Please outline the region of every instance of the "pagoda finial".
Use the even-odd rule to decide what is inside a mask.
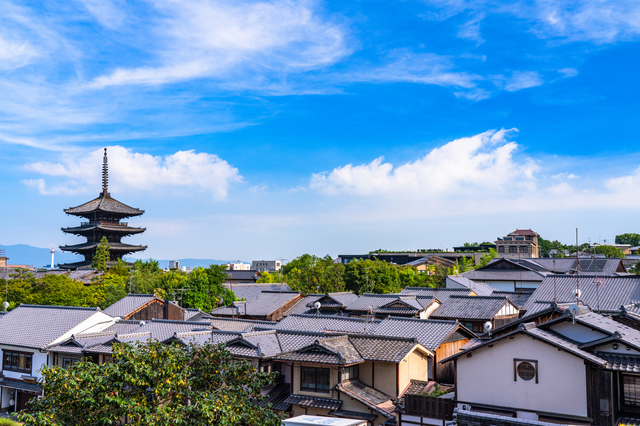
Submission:
[[[102,173],[102,188],[104,193],[108,193],[108,165],[107,152],[107,148],[104,148],[103,168]]]

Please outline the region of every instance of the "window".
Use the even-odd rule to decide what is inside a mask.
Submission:
[[[70,367],[74,364],[80,361],[79,359],[69,358],[63,358],[62,361],[62,367],[66,369]]]
[[[32,370],[32,355],[31,353],[12,351],[3,351],[3,370],[12,371],[31,374]]]
[[[535,383],[538,383],[538,361],[534,360],[514,359],[514,381],[522,380],[527,382],[535,380]]]
[[[359,377],[359,365],[355,365],[350,367],[345,367],[342,372],[342,379],[343,381],[347,380],[356,379]]]
[[[520,246],[520,253],[527,253],[527,251],[528,253],[527,246]]]
[[[305,367],[301,367],[301,377],[300,388],[307,391],[329,393],[330,387],[330,369],[325,368]]]
[[[504,246],[500,246],[498,247],[498,251],[499,253],[503,253],[505,252],[504,248],[505,250]]]
[[[509,253],[517,253],[517,246],[510,246],[509,249]]]
[[[640,406],[640,376],[622,375],[623,400],[625,406]]]

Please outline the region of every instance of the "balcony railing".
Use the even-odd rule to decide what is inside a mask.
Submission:
[[[405,413],[409,415],[444,420],[453,420],[453,410],[456,405],[453,399],[435,397],[420,395],[405,395]]]

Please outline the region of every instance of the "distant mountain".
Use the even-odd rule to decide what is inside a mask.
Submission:
[[[5,250],[5,255],[9,258],[8,263],[18,265],[32,265],[37,268],[49,266],[51,261],[50,248],[40,248],[22,244],[16,245],[0,245],[0,250]],[[61,263],[68,263],[80,261],[84,259],[82,256],[61,252],[56,246],[56,251],[54,261],[56,264]]]
[[[0,250],[5,250],[5,254],[9,259],[8,264],[25,265],[32,265],[37,268],[49,266],[51,258],[50,248],[40,248],[22,244],[14,245],[0,245]],[[227,260],[205,259],[197,259],[187,258],[185,259],[170,259],[179,261],[179,265],[191,268],[200,267],[207,267],[212,264],[226,264],[232,262]],[[83,256],[62,252],[56,247],[55,259],[54,260],[55,264],[76,262],[84,260]],[[167,268],[170,260],[163,260],[153,259],[158,261],[161,268]],[[137,259],[132,258],[125,258],[125,260],[132,262]],[[237,263],[237,260],[232,261]]]

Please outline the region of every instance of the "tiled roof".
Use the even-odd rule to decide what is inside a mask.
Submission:
[[[393,362],[399,362],[406,357],[409,352],[416,346],[417,340],[414,338],[397,338],[382,336],[350,335],[349,339],[351,343],[363,359],[370,361]]]
[[[640,426],[640,418],[625,417],[623,416],[624,417],[619,417],[616,422],[616,426],[623,426],[621,425],[628,426]]]
[[[544,274],[536,271],[528,270],[500,269],[489,269],[485,270],[480,269],[464,272],[463,275],[471,280],[476,281],[530,281],[541,282],[545,276]]]
[[[410,337],[415,337],[419,343],[428,349],[434,351],[452,334],[460,327],[473,338],[474,334],[460,325],[457,321],[437,320],[425,320],[409,318],[389,317],[381,322],[372,330],[372,334],[387,336]]]
[[[110,250],[114,251],[123,252],[123,251],[132,252],[145,250],[147,246],[138,245],[134,245],[123,243],[109,242]],[[80,244],[72,245],[68,245],[60,246],[60,249],[64,251],[83,251],[94,249],[98,246],[98,243],[93,242],[86,242]]]
[[[284,382],[275,386],[266,394],[264,399],[260,400],[258,403],[259,406],[264,408],[271,404],[271,409],[278,411],[290,411],[291,403],[285,403],[285,400],[289,397],[290,393],[290,384]]]
[[[239,280],[243,281],[243,284],[248,283],[254,283],[260,276],[257,270],[226,270],[222,272],[227,275],[229,280]],[[235,288],[231,290],[233,290],[235,294]]]
[[[640,373],[640,356],[630,356],[618,355],[606,353],[598,353],[598,356],[608,362],[607,369],[624,372],[636,373]]]
[[[304,408],[316,408],[330,410],[335,410],[339,409],[342,404],[342,400],[336,399],[314,397],[301,395],[290,395],[284,402],[291,405],[296,405],[300,406]]]
[[[408,294],[412,294],[426,297],[430,297],[434,298],[443,303],[452,295],[469,295],[473,289],[442,288],[420,287],[407,287],[399,293],[403,295]]]
[[[345,307],[349,304],[355,300],[359,298],[359,296],[350,291],[348,292],[343,292],[327,293],[328,297],[335,300],[340,303]]]
[[[128,295],[106,308],[104,312],[112,316],[123,318],[139,309],[148,303],[156,299],[163,302],[163,301],[153,294],[128,294]]]
[[[312,344],[315,341],[324,337],[326,333],[318,332],[288,331],[278,330],[277,336],[282,352],[288,352],[302,348]]]
[[[300,293],[296,291],[262,291],[258,296],[246,302],[244,315],[254,317],[265,317],[270,315],[294,299],[299,297]],[[240,313],[236,308],[230,307],[220,307],[211,311],[212,315],[227,316],[233,316],[240,315]]]
[[[393,411],[395,407],[392,402],[392,398],[376,389],[372,388],[357,380],[352,380],[341,383],[336,386],[336,389],[357,400],[385,417],[389,419],[395,419],[395,415]]]
[[[550,423],[526,419],[503,416],[498,415],[472,411],[467,411],[454,408],[454,420],[455,424],[481,426],[557,426],[557,423]]]
[[[278,330],[320,331],[344,332],[355,333],[367,333],[381,320],[372,320],[368,319],[333,316],[299,315],[291,315],[281,320],[274,328]]]
[[[11,345],[33,348],[43,348],[93,315],[101,311],[97,308],[87,308],[37,305],[28,305],[24,304],[4,315],[2,319],[2,327],[0,331],[0,344]]]
[[[301,362],[306,362],[326,364],[348,365],[360,363],[364,361],[358,352],[351,343],[348,336],[344,335],[340,336],[333,336],[315,340],[314,343],[306,347],[278,355],[278,359]]]
[[[270,329],[275,327],[279,323],[268,321],[262,321],[242,319],[232,318],[214,317],[210,319],[209,318],[202,320],[210,323],[212,327],[219,330],[243,332],[251,331],[257,326],[264,329]]]
[[[104,332],[108,332],[120,334],[125,334],[134,332],[141,327],[142,324],[144,324],[144,321],[134,320],[121,320],[102,331]],[[79,336],[83,336],[80,333]]]
[[[243,353],[247,356],[256,357],[265,357],[270,358],[279,354],[281,350],[276,334],[275,330],[267,331],[247,333],[243,333],[239,339],[227,342],[227,349],[231,352],[239,355]],[[241,349],[242,345],[247,349]]]
[[[144,210],[137,209],[120,202],[113,198],[108,194],[103,192],[96,198],[79,206],[65,209],[65,213],[75,215],[82,216],[95,211],[99,211],[117,213],[128,217],[142,215]]]
[[[287,311],[286,315],[299,314],[314,314],[316,311],[316,309],[308,305],[312,305],[322,297],[325,295],[323,294],[308,294],[302,298],[297,304]]]
[[[150,332],[152,337],[159,341],[163,341],[172,336],[176,333],[206,329],[210,329],[211,325],[207,322],[174,321],[170,320],[153,319],[153,320],[147,322],[136,330],[138,332]]]
[[[376,314],[392,314],[414,316],[433,302],[433,297],[424,295],[400,294],[363,294],[360,298],[356,299],[345,308],[345,312],[372,312]]]
[[[523,307],[526,312],[525,316],[529,316],[539,311],[549,307],[549,303],[555,299],[560,303],[570,303],[575,302],[575,291],[577,284],[581,292],[581,301],[595,311],[610,312],[618,311],[620,307],[640,301],[640,276],[617,277],[613,276],[608,277],[592,275],[579,275],[576,280],[576,276],[556,275],[549,275],[536,289]]]
[[[494,318],[505,304],[510,303],[506,297],[483,296],[451,296],[448,301],[439,306],[430,316],[430,318],[437,319],[479,320],[490,320]]]
[[[522,308],[527,301],[531,296],[533,292],[519,292],[497,291],[493,291],[492,296],[501,297],[505,297],[511,301],[518,309]]]

